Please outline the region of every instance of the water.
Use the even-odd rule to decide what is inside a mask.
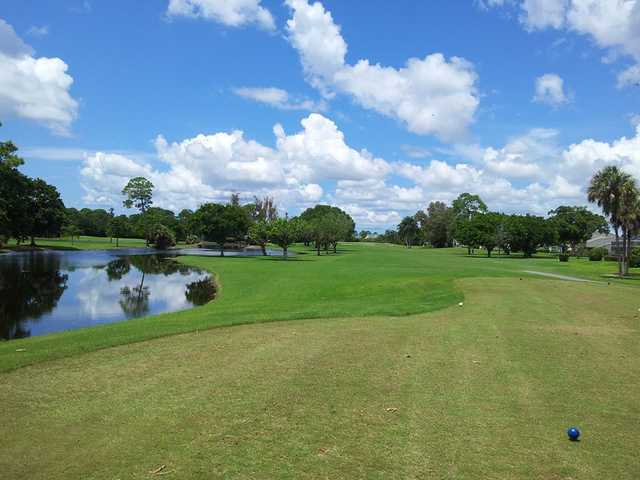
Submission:
[[[160,313],[181,310],[209,302],[215,297],[215,288],[209,274],[198,269],[182,265],[174,261],[170,254],[150,254],[146,251],[131,250],[114,252],[105,251],[67,252],[52,251],[40,252],[24,252],[0,256],[0,338],[7,339],[21,338],[117,321]]]

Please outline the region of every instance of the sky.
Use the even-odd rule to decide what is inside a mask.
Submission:
[[[382,231],[434,201],[449,202],[463,192],[479,194],[493,211],[544,215],[558,205],[586,205],[585,189],[594,172],[606,165],[617,165],[640,179],[640,0],[395,0],[322,0],[149,0],[141,3],[128,0],[1,0],[0,17],[0,139],[13,139],[27,163],[20,170],[57,186],[67,207],[113,208],[123,213],[121,189],[132,176],[145,176],[155,184],[154,205],[177,211],[210,202],[226,202],[234,192],[247,202],[255,196],[273,195],[281,211],[293,215],[317,203],[336,205],[352,215],[359,229]]]

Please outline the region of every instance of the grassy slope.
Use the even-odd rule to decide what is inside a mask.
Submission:
[[[166,478],[303,479],[307,478],[428,479],[635,479],[640,468],[637,452],[640,447],[640,355],[638,301],[627,286],[582,284],[543,279],[479,278],[459,280],[452,292],[465,292],[465,305],[413,316],[312,320],[241,326],[195,333],[117,347],[1,374],[0,400],[4,416],[0,428],[0,470],[6,478],[55,479],[130,479],[154,477],[147,472],[165,464]],[[583,441],[568,443],[564,430],[573,423],[583,427]],[[275,303],[294,302],[304,285],[290,286]],[[400,285],[396,299],[383,297],[398,307],[411,298]],[[281,279],[275,268],[297,269],[295,262],[270,268],[272,283]],[[249,269],[266,268],[267,262],[248,262]],[[374,302],[373,297],[362,297],[363,304]],[[347,309],[352,307],[345,299],[337,299]],[[251,305],[268,305],[254,298]],[[477,260],[465,259],[471,269]],[[420,252],[408,264],[417,264]],[[445,272],[430,272],[439,279]],[[234,281],[249,281],[240,274]]]
[[[211,304],[186,311],[22,340],[0,343],[0,372],[41,361],[162,336],[226,325],[281,320],[382,315],[404,315],[433,311],[463,300],[463,294],[453,283],[454,278],[524,276],[523,270],[545,271],[601,280],[601,275],[615,271],[615,264],[577,260],[562,264],[553,258],[534,259],[482,258],[468,258],[459,250],[444,250],[404,249],[398,246],[349,244],[342,247],[339,255],[317,257],[311,253],[286,261],[276,258],[247,258],[183,257],[182,261],[215,272],[222,286],[220,298]]]

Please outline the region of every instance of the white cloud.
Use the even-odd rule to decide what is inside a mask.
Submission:
[[[74,79],[67,73],[68,67],[66,63],[58,58],[35,57],[33,50],[18,37],[11,26],[0,18],[0,116],[15,116],[42,123],[59,135],[68,135],[71,124],[77,115],[78,103],[68,94]]]
[[[418,146],[403,144],[401,147],[402,151],[407,155],[412,158],[425,158],[431,155],[431,152],[427,149]]]
[[[261,103],[263,103],[282,110],[304,110],[317,112],[326,110],[326,105],[324,101],[316,102],[309,99],[293,97],[286,91],[282,89],[273,87],[239,87],[233,89],[233,93],[241,97]]]
[[[275,30],[275,21],[269,10],[263,7],[260,0],[170,0],[167,11],[168,16],[179,16],[197,18],[201,18],[217,22],[232,27],[241,27],[250,24],[256,24],[260,27],[266,30]]]
[[[640,62],[640,0],[518,0],[520,12],[520,19],[526,29],[530,31],[549,28],[569,30],[589,37],[600,47],[609,50],[605,57],[606,61],[625,55],[634,59],[636,63]],[[632,84],[628,79],[635,74],[637,80],[637,65],[620,74],[618,85],[622,87]],[[490,6],[504,6],[498,3]]]
[[[530,30],[541,29],[548,27],[561,28],[564,24],[568,0],[523,0],[522,5],[522,12],[520,16],[520,20],[525,27]]]
[[[363,59],[352,65],[345,63],[347,45],[331,15],[319,1],[310,5],[306,0],[286,0],[287,5],[292,9],[293,17],[286,22],[290,42],[298,52],[307,80],[329,98],[335,92],[351,95],[360,106],[402,121],[410,131],[423,135],[435,135],[444,140],[451,140],[463,136],[467,128],[474,120],[474,114],[480,102],[474,85],[477,78],[473,65],[461,58],[455,57],[447,59],[439,52],[420,58],[410,58],[402,68],[385,67]]]
[[[632,66],[625,70],[619,73],[617,80],[619,80],[617,84],[618,88],[622,88],[630,86],[640,86],[640,64]]]
[[[488,147],[484,152],[482,160],[487,170],[506,178],[515,179],[537,179],[542,178],[545,171],[544,166],[553,163],[558,157],[560,152],[556,145],[557,130],[536,128],[531,130],[524,135],[513,138],[503,147],[499,149]]]
[[[555,107],[556,107],[569,102],[569,97],[564,90],[564,80],[557,74],[550,73],[541,76],[536,79],[535,86],[535,94],[533,98],[534,102],[543,103]]]
[[[614,164],[634,175],[640,179],[640,126],[636,126],[635,136],[630,138],[623,137],[610,143],[587,139],[579,143],[571,145],[568,149],[563,152],[564,166],[568,175],[572,175],[576,182],[583,182],[594,172],[608,165]]]
[[[630,114],[629,117],[630,122],[633,127],[636,128],[639,126],[640,126],[640,114]]]
[[[640,125],[632,137],[605,142],[588,139],[563,149],[558,144],[558,132],[551,129],[534,129],[508,140],[503,146],[456,146],[449,155],[470,152],[468,161],[445,161],[433,158],[423,165],[407,162],[390,162],[347,144],[344,135],[333,121],[319,114],[311,114],[302,120],[299,132],[287,134],[281,125],[274,126],[275,142],[271,147],[246,138],[241,131],[223,132],[197,136],[177,142],[169,142],[160,135],[156,140],[156,154],[153,162],[121,154],[101,152],[87,154],[82,170],[82,182],[88,203],[116,206],[121,202],[121,189],[131,177],[141,175],[150,179],[156,187],[154,198],[156,205],[171,209],[194,208],[207,201],[228,201],[231,192],[238,192],[243,200],[250,200],[253,195],[273,195],[280,207],[292,214],[320,202],[338,206],[351,213],[360,228],[381,229],[397,224],[402,217],[412,214],[436,200],[450,202],[463,191],[479,194],[491,209],[506,212],[527,212],[542,215],[561,204],[586,205],[586,185],[595,171],[613,163],[640,178]]]
[[[365,150],[356,150],[347,145],[343,134],[332,121],[319,114],[312,114],[301,121],[304,130],[288,136],[280,125],[275,125],[276,149],[245,138],[243,132],[239,131],[201,135],[178,142],[170,143],[161,135],[155,141],[157,157],[167,168],[161,171],[143,162],[118,154],[100,152],[88,155],[82,170],[83,184],[87,193],[86,201],[90,203],[119,203],[120,191],[130,177],[142,175],[150,179],[158,188],[159,202],[168,208],[194,207],[203,202],[226,200],[231,192],[237,191],[249,198],[255,193],[269,193],[285,201],[302,204],[319,201],[324,193],[321,182],[343,180],[361,180],[371,178],[382,178],[389,173],[391,168],[387,162],[373,156]]]
[[[48,26],[34,26],[36,25],[32,26],[28,29],[27,34],[34,37],[41,37],[45,36],[49,34],[49,30]]]

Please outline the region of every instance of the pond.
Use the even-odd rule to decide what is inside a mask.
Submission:
[[[215,295],[215,284],[207,272],[180,264],[174,260],[175,254],[134,254],[140,251],[121,252],[99,251],[73,252],[43,251],[0,255],[0,338],[5,339],[21,338],[106,323],[110,323],[132,318],[185,309],[211,301]]]

